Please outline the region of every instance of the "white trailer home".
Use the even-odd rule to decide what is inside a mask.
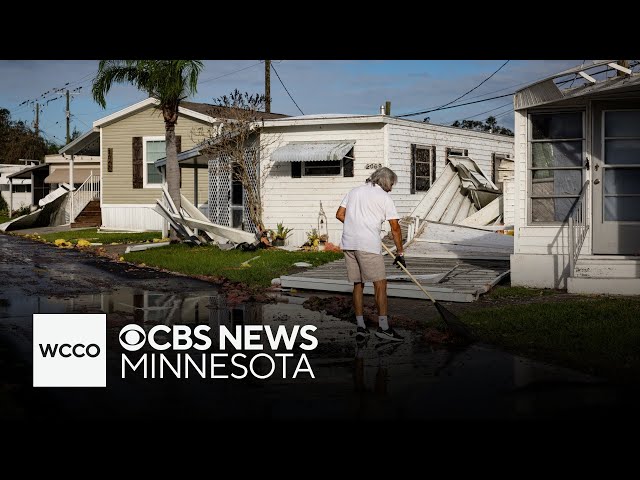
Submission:
[[[614,60],[605,60],[568,70],[523,88],[515,94],[515,238],[514,253],[511,257],[511,285],[554,288],[565,288],[574,293],[640,294],[640,150],[640,75]]]
[[[489,175],[497,171],[496,158],[513,156],[513,137],[402,119],[381,115],[312,115],[265,120],[261,134],[262,150],[260,164],[262,182],[261,193],[264,211],[263,218],[266,228],[273,228],[280,222],[293,230],[287,244],[298,246],[307,241],[306,232],[317,227],[321,203],[326,216],[329,241],[336,244],[340,241],[342,225],[335,217],[340,201],[350,189],[363,183],[377,167],[386,166],[397,172],[398,182],[391,192],[400,216],[409,215],[422,199],[438,175],[443,171],[449,155],[468,155]],[[216,218],[211,221],[232,226],[242,226],[242,194],[234,190],[243,188],[226,179],[211,178],[215,173],[210,169],[210,183],[209,206],[210,210],[229,212],[225,218]],[[239,215],[233,219],[233,210]]]

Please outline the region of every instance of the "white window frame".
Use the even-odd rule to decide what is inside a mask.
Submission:
[[[152,141],[166,141],[166,136],[148,136],[146,137],[142,137],[143,147],[143,188],[161,188],[165,181],[164,173],[161,172],[162,177],[162,181],[159,183],[148,183],[148,174],[147,151],[147,142]]]
[[[556,227],[564,224],[564,220],[550,221],[533,221],[533,199],[542,198],[575,198],[576,200],[580,197],[580,193],[573,195],[559,195],[546,197],[538,196],[533,196],[533,171],[532,144],[538,142],[551,142],[582,141],[582,167],[551,167],[545,168],[537,167],[541,170],[580,170],[582,179],[580,187],[583,185],[586,175],[584,168],[587,156],[587,112],[584,106],[577,107],[543,108],[538,110],[534,109],[527,112],[527,155],[526,182],[527,222],[527,226],[539,227],[540,226],[552,226]],[[537,115],[552,114],[562,114],[565,113],[580,113],[582,121],[582,138],[576,138],[541,139],[533,140],[532,116]]]

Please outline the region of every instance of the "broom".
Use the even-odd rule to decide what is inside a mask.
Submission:
[[[448,329],[457,335],[470,340],[474,340],[474,336],[466,325],[455,315],[434,299],[431,295],[406,268],[401,263],[396,263],[427,296],[431,301],[433,303]],[[394,255],[390,249],[383,243],[381,244],[390,256],[394,257]]]

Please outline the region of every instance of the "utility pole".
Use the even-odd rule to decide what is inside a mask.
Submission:
[[[270,113],[271,109],[270,84],[270,76],[271,60],[265,60],[265,112]]]
[[[70,94],[68,88],[66,91],[66,144],[70,143]]]
[[[40,135],[39,134],[39,104],[40,103],[36,102],[34,128],[36,136]]]

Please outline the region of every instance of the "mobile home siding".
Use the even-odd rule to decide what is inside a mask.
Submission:
[[[473,159],[484,172],[491,178],[491,159],[493,153],[506,154],[513,156],[513,137],[487,133],[477,132],[465,129],[428,124],[419,124],[413,125],[390,123],[387,127],[389,131],[389,166],[398,176],[398,183],[391,193],[400,216],[410,214],[422,198],[423,193],[410,194],[411,178],[411,144],[416,144],[436,147],[436,177],[441,174],[445,165],[445,148],[460,148],[468,150],[468,156]]]
[[[132,137],[165,136],[164,121],[160,110],[153,108],[148,108],[102,128],[102,159],[108,159],[108,148],[113,149],[113,171],[109,172],[107,168],[103,168],[102,175],[102,192],[104,204],[154,204],[156,199],[160,197],[162,191],[158,188],[150,188],[134,189],[132,179],[133,172],[132,159]],[[175,133],[181,137],[183,151],[191,148],[195,145],[193,132],[195,128],[206,126],[206,122],[200,122],[181,115],[176,125]],[[193,202],[193,169],[182,169],[182,192],[189,200]],[[200,170],[198,178],[199,203],[203,203],[206,199],[207,185],[207,177],[206,170]]]
[[[317,226],[317,220],[320,209],[320,200],[327,218],[327,224],[330,242],[339,244],[343,225],[335,218],[335,214],[344,195],[355,186],[363,184],[374,169],[366,169],[367,164],[384,164],[384,146],[383,123],[358,125],[349,124],[284,127],[274,127],[262,132],[262,144],[265,145],[261,162],[262,173],[266,175],[262,188],[264,211],[263,218],[266,228],[275,228],[277,223],[283,222],[285,226],[293,229],[287,243],[293,245],[301,245],[307,240],[306,233]],[[340,141],[355,140],[354,152],[353,177],[344,177],[343,174],[328,176],[307,176],[303,174],[301,178],[291,178],[291,166],[288,162],[272,165],[270,155],[278,146],[293,142],[310,141],[317,142]]]

